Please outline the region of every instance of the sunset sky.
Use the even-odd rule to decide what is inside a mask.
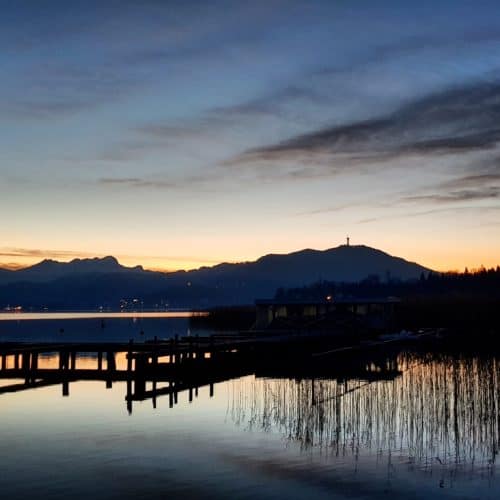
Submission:
[[[0,1],[0,224],[0,266],[26,266],[47,257],[65,261],[77,257],[115,255],[123,264],[170,270],[231,261],[253,260],[266,253],[283,253],[307,247],[322,249],[342,244],[349,233],[352,244],[365,244],[442,271],[500,264],[500,8],[498,0],[399,1],[152,1]]]

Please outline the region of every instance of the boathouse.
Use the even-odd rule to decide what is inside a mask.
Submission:
[[[344,322],[355,322],[366,327],[376,329],[383,329],[392,325],[394,318],[395,305],[401,301],[395,297],[381,298],[334,298],[329,296],[322,300],[312,300],[308,301],[300,300],[256,300],[256,319],[255,328],[259,329],[276,328],[320,328],[333,323]]]

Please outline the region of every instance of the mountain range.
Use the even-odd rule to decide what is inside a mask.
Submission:
[[[356,282],[371,276],[377,276],[382,280],[407,280],[418,279],[422,273],[428,273],[429,269],[370,247],[344,245],[323,251],[307,249],[287,254],[270,254],[251,262],[221,264],[189,271],[178,271],[168,273],[144,270],[142,266],[124,267],[113,257],[86,259],[76,259],[66,263],[52,260],[45,260],[33,266],[17,270],[0,269],[0,307],[20,305],[24,308],[92,309],[103,306],[118,309],[121,299],[139,298],[146,308],[167,304],[171,307],[204,307],[222,305],[251,303],[257,298],[273,297],[278,287],[294,287],[306,285],[322,280],[342,282]]]

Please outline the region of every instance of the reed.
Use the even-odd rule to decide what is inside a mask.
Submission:
[[[231,402],[229,411],[235,423],[250,430],[256,428],[270,432],[279,432],[288,440],[298,442],[303,449],[317,447],[326,453],[343,456],[376,453],[390,457],[396,454],[410,466],[430,470],[434,467],[451,469],[480,467],[491,468],[495,463],[499,448],[500,365],[495,358],[467,357],[431,354],[421,355],[405,353],[398,356],[398,368],[403,374],[393,380],[370,382],[361,379],[341,380],[309,380],[245,378],[231,382]]]

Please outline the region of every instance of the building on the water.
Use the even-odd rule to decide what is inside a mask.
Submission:
[[[382,330],[391,327],[394,321],[395,306],[400,300],[394,297],[369,299],[370,298],[341,298],[337,299],[328,295],[324,300],[297,301],[291,300],[256,300],[256,329],[308,329],[317,329],[328,328],[333,325],[358,325],[369,329]]]

